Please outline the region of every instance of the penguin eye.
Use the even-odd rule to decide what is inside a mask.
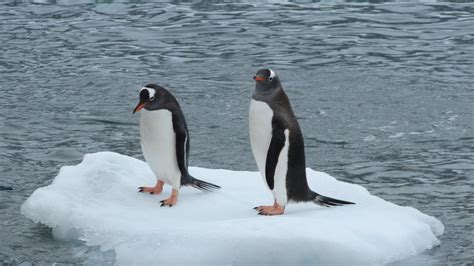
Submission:
[[[153,96],[149,98],[150,100],[151,101],[152,101],[156,98]]]
[[[273,77],[269,77],[268,80],[271,81],[273,80]]]

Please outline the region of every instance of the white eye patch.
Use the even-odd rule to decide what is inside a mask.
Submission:
[[[270,72],[269,80],[271,80],[275,77],[275,73],[272,71],[274,70],[268,69]]]
[[[155,91],[156,93],[155,89],[147,88],[148,87],[143,87],[140,91],[141,94],[141,91],[146,90],[148,90],[150,100],[153,100],[154,99]]]

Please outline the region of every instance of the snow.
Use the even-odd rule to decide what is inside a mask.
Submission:
[[[259,173],[190,167],[190,171],[196,177],[222,186],[221,191],[209,193],[185,187],[181,191],[177,206],[159,208],[159,200],[169,197],[170,187],[166,187],[162,195],[137,194],[137,186],[153,186],[156,180],[145,162],[112,152],[86,154],[82,163],[75,166],[63,166],[50,186],[38,188],[22,206],[22,215],[53,228],[54,237],[61,240],[82,240],[88,246],[100,246],[102,251],[115,250],[117,265],[180,265],[185,264],[218,265],[278,264],[282,265],[349,264],[381,264],[399,260],[422,252],[440,244],[437,237],[443,233],[444,227],[440,221],[413,208],[399,206],[372,195],[362,186],[341,182],[324,173],[307,169],[309,184],[317,193],[357,203],[349,206],[326,208],[309,203],[288,205],[284,216],[258,216],[252,207],[273,202],[271,195],[265,188]]]

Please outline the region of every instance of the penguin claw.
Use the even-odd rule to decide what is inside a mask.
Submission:
[[[160,202],[160,207],[165,207],[167,206],[171,208],[172,207],[177,203],[170,202],[172,203],[168,203],[167,200],[163,200],[161,201]]]
[[[151,195],[156,195],[161,194],[161,193],[163,189],[162,187],[158,187],[154,186],[156,187],[138,187],[138,192],[141,193],[147,193]]]

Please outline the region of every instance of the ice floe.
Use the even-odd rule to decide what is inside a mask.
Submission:
[[[309,203],[288,205],[285,215],[269,217],[258,216],[252,207],[273,202],[271,195],[265,188],[260,173],[191,167],[190,172],[196,177],[222,186],[221,191],[208,193],[185,187],[181,191],[178,205],[172,208],[159,208],[159,201],[169,196],[169,186],[161,195],[137,194],[137,187],[145,185],[153,186],[156,181],[146,163],[134,158],[110,152],[87,154],[81,163],[75,166],[63,166],[51,185],[37,189],[23,205],[21,210],[23,215],[52,228],[54,236],[59,239],[83,240],[86,245],[100,246],[102,250],[115,250],[117,265],[179,265],[183,264],[224,265],[273,264],[290,265],[345,264],[381,264],[399,260],[422,252],[440,243],[437,237],[443,233],[444,227],[440,221],[413,208],[399,206],[372,195],[362,186],[338,181],[327,174],[307,169],[309,185],[317,193],[357,203],[349,206],[326,208]]]

